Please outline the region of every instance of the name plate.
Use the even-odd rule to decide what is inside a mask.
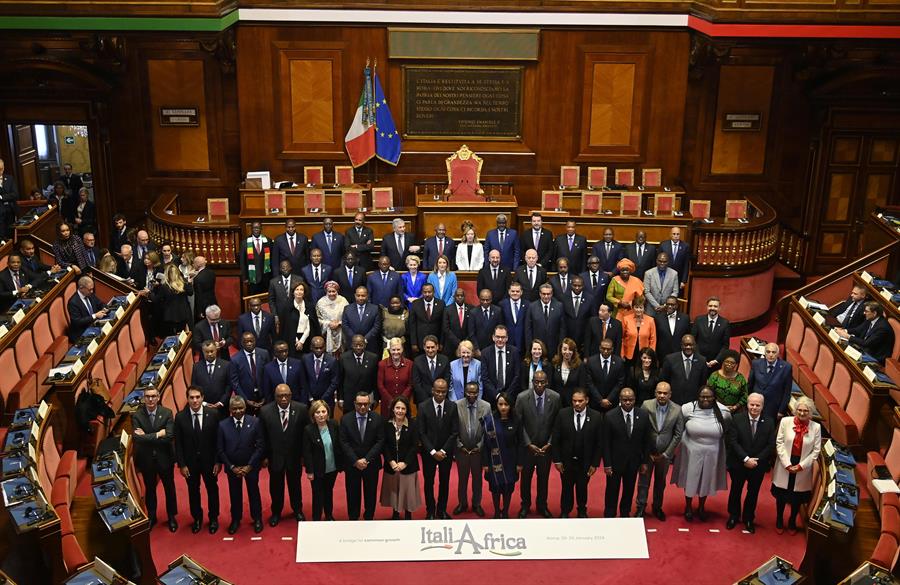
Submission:
[[[159,108],[159,126],[199,126],[199,108],[194,106],[186,107],[168,107],[164,106]]]
[[[809,304],[807,300],[806,300],[804,296],[802,296],[798,299],[798,303],[803,309],[807,308]]]
[[[876,376],[876,372],[866,365],[863,370],[863,374],[870,383],[874,383]]]
[[[840,339],[839,335],[835,329],[831,329],[828,333],[829,338],[835,343],[839,343]]]
[[[862,355],[860,351],[853,347],[849,345],[845,349],[845,354],[853,360],[858,361]]]
[[[892,295],[891,291],[890,291],[886,289],[882,289],[880,293],[881,297],[888,301],[891,301],[893,295]]]
[[[820,326],[824,324],[825,320],[825,319],[821,313],[814,313],[813,316],[813,320]]]

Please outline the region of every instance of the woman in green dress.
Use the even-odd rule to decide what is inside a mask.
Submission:
[[[726,406],[733,413],[737,412],[746,407],[748,395],[748,384],[746,378],[738,371],[739,355],[735,350],[727,350],[724,354],[721,370],[711,373],[707,383],[714,391],[718,402]]]

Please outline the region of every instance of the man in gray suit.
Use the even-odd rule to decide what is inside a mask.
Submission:
[[[517,397],[514,408],[516,416],[522,425],[522,441],[525,449],[520,487],[521,495],[521,508],[519,514],[520,519],[527,517],[531,503],[531,483],[535,470],[537,470],[537,490],[536,511],[545,518],[553,518],[548,508],[548,486],[551,463],[551,439],[556,417],[560,408],[560,398],[558,393],[547,388],[547,374],[543,371],[537,371],[532,378],[533,391],[524,391]]]
[[[668,296],[677,296],[679,291],[679,277],[676,271],[668,267],[669,261],[668,253],[659,252],[656,259],[656,268],[646,270],[643,280],[646,304],[651,310],[647,312],[653,316],[665,302]]]
[[[472,382],[465,385],[463,398],[455,402],[459,419],[459,431],[456,449],[454,455],[457,464],[458,480],[458,505],[453,511],[454,516],[467,510],[467,493],[468,481],[470,474],[472,479],[472,509],[478,517],[484,517],[485,513],[481,505],[482,489],[483,482],[481,473],[483,440],[483,428],[479,420],[492,412],[488,402],[478,398],[480,384]]]
[[[269,311],[275,318],[276,330],[276,334],[280,334],[280,316],[286,314],[292,299],[292,292],[296,285],[304,281],[302,276],[292,273],[293,268],[291,262],[287,259],[280,261],[280,271],[278,275],[272,278],[269,282],[268,292],[269,302]]]
[[[648,413],[651,425],[651,439],[650,462],[646,472],[639,474],[637,492],[635,517],[641,517],[645,515],[651,479],[653,479],[653,501],[652,506],[653,514],[661,521],[665,521],[666,516],[662,508],[669,466],[683,433],[684,424],[680,405],[671,402],[671,385],[666,382],[658,382],[655,391],[655,398],[644,401],[641,408]]]

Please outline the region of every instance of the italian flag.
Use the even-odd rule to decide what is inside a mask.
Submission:
[[[365,82],[351,126],[345,137],[345,146],[353,167],[359,167],[375,156],[375,118],[372,100],[370,69],[366,66],[365,73]]]

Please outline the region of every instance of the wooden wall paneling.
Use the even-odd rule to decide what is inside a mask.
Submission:
[[[761,175],[765,172],[768,132],[775,70],[773,66],[726,65],[721,67],[712,152],[711,174]],[[761,113],[761,129],[749,131],[723,131],[723,118],[726,113]]]
[[[210,164],[208,131],[206,119],[209,115],[205,93],[205,71],[203,59],[161,59],[151,58],[146,60],[149,95],[149,109],[146,113],[151,126],[153,171],[163,173],[209,171],[212,165]],[[190,106],[199,108],[198,127],[183,126],[161,126],[159,114],[160,107]]]

